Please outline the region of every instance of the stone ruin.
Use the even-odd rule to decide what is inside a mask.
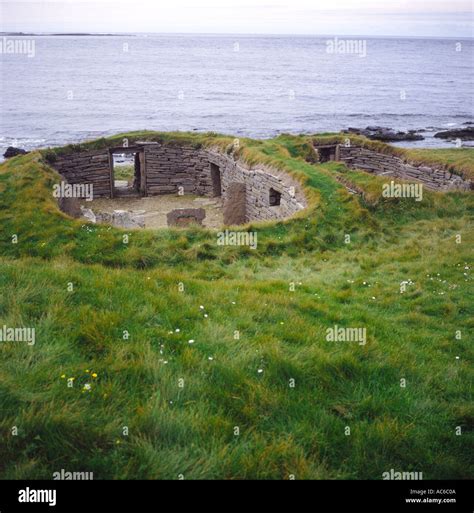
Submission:
[[[343,144],[323,145],[315,144],[315,148],[319,157],[319,162],[338,161],[345,163],[350,169],[360,169],[378,175],[383,175],[404,180],[415,180],[423,183],[427,189],[444,191],[457,190],[469,190],[473,188],[473,183],[443,168],[430,165],[409,162],[397,156],[376,151],[370,148],[354,145],[347,146]]]
[[[126,191],[127,196],[141,197],[165,195],[191,195],[222,199],[223,225],[239,225],[254,221],[281,220],[289,218],[306,207],[307,203],[301,184],[286,173],[271,167],[257,164],[250,167],[233,156],[215,148],[195,147],[189,144],[176,141],[167,143],[153,142],[137,142],[127,147],[108,147],[69,153],[57,156],[51,164],[69,184],[84,184],[93,185],[93,199],[123,197],[123,191],[115,185],[119,182],[114,179],[114,155],[126,153],[133,157],[134,173],[132,184]],[[357,145],[335,144],[314,144],[320,163],[333,160],[343,162],[350,168],[355,168],[379,175],[385,175],[406,180],[413,179],[424,183],[429,190],[468,190],[472,188],[472,182],[439,167],[409,162],[402,158]],[[115,210],[111,213],[95,213],[90,211],[85,215],[93,222],[104,222],[123,228],[139,228],[144,226],[143,211],[133,212]],[[187,209],[187,214],[177,209],[167,213],[168,226],[186,226],[190,224],[202,224],[204,218],[200,209]],[[70,200],[59,201],[60,208],[74,216],[81,215],[78,205]]]
[[[94,198],[108,198],[121,197],[121,192],[115,187],[113,156],[119,152],[134,155],[133,196],[138,197],[188,194],[207,197],[221,197],[225,225],[237,225],[259,220],[282,220],[290,217],[306,207],[307,203],[301,184],[285,172],[262,165],[248,166],[232,156],[217,149],[197,148],[185,143],[135,142],[132,146],[88,150],[60,155],[50,164],[71,184],[92,184]],[[107,222],[115,226],[126,227],[141,223],[139,214],[116,211],[112,214],[94,214],[96,222]],[[170,225],[180,226],[187,223],[185,216],[170,215]],[[199,213],[193,222],[203,223]]]

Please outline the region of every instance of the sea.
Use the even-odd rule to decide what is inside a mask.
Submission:
[[[403,146],[448,147],[455,143],[433,138],[435,132],[451,128],[461,128],[474,120],[474,43],[472,39],[368,38],[361,36],[281,36],[153,34],[92,35],[4,35],[0,36],[0,151],[11,145],[28,150],[77,142],[113,134],[138,130],[217,132],[239,137],[270,138],[282,133],[305,134],[339,131],[350,127],[385,126],[397,130],[422,130],[425,141],[398,143]],[[12,41],[24,41],[12,50]]]

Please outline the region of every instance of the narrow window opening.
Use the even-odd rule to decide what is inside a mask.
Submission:
[[[279,206],[281,202],[281,193],[272,188],[270,188],[269,195],[269,202],[270,206]]]

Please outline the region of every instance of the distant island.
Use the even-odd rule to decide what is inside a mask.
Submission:
[[[46,36],[72,36],[76,37],[87,36],[98,36],[105,37],[118,36],[116,37],[125,36],[134,36],[134,34],[122,34],[114,33],[116,34],[108,33],[35,33],[13,32],[0,32],[0,36],[4,37],[7,36],[33,36],[37,37]]]

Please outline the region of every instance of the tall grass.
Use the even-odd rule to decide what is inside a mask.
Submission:
[[[0,342],[0,474],[2,478],[49,478],[58,470],[94,472],[94,479],[178,479],[246,478],[267,479],[380,479],[384,471],[420,471],[425,479],[473,478],[472,458],[474,409],[472,399],[472,195],[468,193],[426,193],[423,202],[415,205],[409,200],[377,200],[377,177],[341,168],[337,163],[318,165],[308,162],[311,152],[304,137],[283,136],[272,141],[245,141],[240,158],[261,160],[288,170],[304,182],[310,203],[303,215],[281,223],[250,224],[247,228],[258,230],[258,250],[217,246],[213,231],[197,229],[130,232],[130,242],[123,244],[123,231],[70,219],[58,210],[50,191],[58,177],[38,153],[14,158],[0,166],[0,326],[30,326],[36,329],[36,345]],[[326,341],[326,329],[335,325],[367,328],[367,344]],[[353,196],[336,180],[343,172],[365,192],[364,197]],[[205,144],[214,144],[213,135],[206,135]],[[410,283],[402,293],[401,282]]]

